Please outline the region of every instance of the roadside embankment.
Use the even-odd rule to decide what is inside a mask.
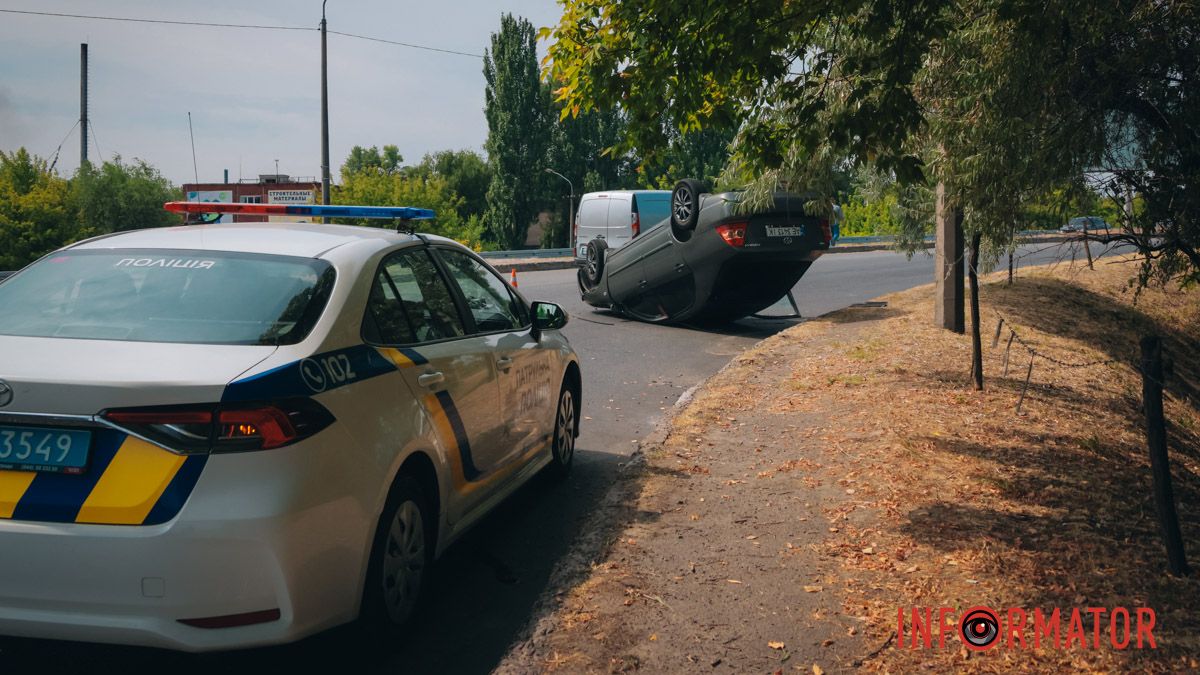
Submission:
[[[982,290],[985,390],[971,388],[969,338],[932,327],[931,289],[926,286],[883,298],[888,306],[848,308],[798,325],[743,354],[705,385],[673,422],[664,441],[647,448],[645,465],[620,487],[625,499],[596,515],[595,529],[603,539],[587,568],[549,596],[537,630],[501,664],[500,672],[833,672],[858,669],[886,672],[1132,671],[1195,672],[1200,666],[1200,579],[1168,577],[1154,505],[1141,411],[1138,338],[1149,331],[1162,335],[1173,365],[1167,383],[1166,414],[1178,515],[1193,566],[1200,566],[1200,291],[1172,287],[1131,290],[1136,260],[1108,258],[1094,270],[1072,265],[1024,269],[1011,287],[998,275],[985,277]],[[988,606],[1024,629],[1024,643],[1005,634],[996,649],[970,652],[952,628],[940,647],[939,608],[953,608],[944,620],[955,628],[966,608]],[[1153,609],[1155,649],[1113,648],[1110,620],[1121,607]],[[898,610],[933,608],[932,646],[913,648],[911,624],[902,649],[896,644]],[[1061,611],[1060,644],[1034,646],[1034,609]],[[1024,625],[1008,608],[1027,611]],[[1006,325],[991,347],[1000,317]]]

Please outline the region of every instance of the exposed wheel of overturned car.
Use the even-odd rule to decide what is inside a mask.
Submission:
[[[583,271],[584,277],[589,287],[593,287],[600,282],[603,274],[606,255],[607,255],[607,243],[600,239],[594,239],[587,244],[586,251],[586,259]]]
[[[700,204],[700,195],[709,191],[709,187],[703,182],[695,179],[684,179],[677,182],[672,192],[671,199],[671,215],[670,219],[672,230],[678,240],[686,241],[695,228],[699,218]]]

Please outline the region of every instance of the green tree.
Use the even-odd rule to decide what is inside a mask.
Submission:
[[[485,145],[491,177],[487,195],[488,206],[485,221],[488,239],[506,250],[524,245],[526,233],[544,198],[544,167],[550,106],[548,92],[542,85],[539,75],[535,30],[528,20],[505,14],[501,17],[500,31],[492,34],[490,47],[484,55],[485,111],[489,132]]]
[[[730,157],[730,146],[737,131],[733,128],[721,128],[709,126],[689,133],[682,133],[675,129],[666,130],[667,144],[666,149],[642,165],[646,185],[669,190],[681,178],[697,178],[713,184],[718,181]]]
[[[400,170],[403,162],[403,158],[396,145],[384,145],[381,150],[378,146],[365,147],[354,145],[351,150],[341,169],[342,175],[357,174],[368,171],[385,175],[390,175]]]
[[[10,154],[0,151],[0,270],[14,270],[65,244],[87,235],[79,226],[69,203],[70,188],[67,182],[50,171],[44,159],[31,155],[23,147]]]
[[[487,206],[486,195],[491,178],[488,165],[480,154],[471,150],[445,150],[425,155],[420,164],[409,169],[410,174],[425,177],[439,176],[445,178],[450,190],[462,198],[462,204],[459,210],[459,216],[464,219],[474,216],[482,216]]]
[[[1084,0],[991,0],[906,3],[887,0],[822,0],[804,3],[770,0],[729,3],[701,0],[683,5],[667,0],[567,0],[550,51],[558,101],[571,112],[620,103],[630,114],[629,144],[654,148],[666,143],[659,116],[682,130],[740,124],[726,178],[749,185],[744,204],[762,203],[781,180],[831,194],[835,167],[844,158],[897,178],[900,184],[897,207],[909,245],[930,226],[912,215],[929,213],[934,180],[944,185],[950,202],[964,210],[972,271],[987,267],[987,253],[1011,247],[1014,224],[1027,200],[1087,175],[1107,177],[1115,196],[1136,191],[1143,204],[1114,238],[1136,245],[1147,256],[1142,276],[1200,281],[1200,138],[1193,129],[1200,112],[1195,76],[1200,57],[1200,8],[1194,3],[1156,3],[1138,0],[1098,4]],[[977,382],[980,386],[977,285],[972,272],[972,304]]]
[[[333,200],[340,204],[353,205],[376,205],[409,206],[432,209],[437,216],[432,222],[422,221],[419,225],[420,231],[449,237],[477,250],[483,247],[483,231],[480,217],[475,215],[463,219],[459,214],[463,201],[450,187],[447,179],[439,175],[423,176],[398,172],[386,175],[369,168],[357,173],[343,175],[342,183],[333,189]],[[388,221],[361,219],[337,219],[342,223],[380,227],[392,227]]]
[[[155,168],[142,160],[136,159],[131,163],[125,163],[119,155],[97,167],[89,162],[82,165],[70,182],[72,207],[85,231],[98,234],[103,233],[165,226],[178,224],[178,217],[162,209],[164,202],[180,199],[179,190]]]

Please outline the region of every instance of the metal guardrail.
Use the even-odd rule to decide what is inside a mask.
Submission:
[[[557,249],[537,249],[494,251],[480,252],[480,256],[486,259],[550,258],[573,257],[573,248],[559,248]],[[896,240],[894,236],[885,235],[877,236],[839,237],[837,244],[842,245],[892,242]],[[1060,234],[1059,230],[1025,230],[1015,233],[1019,236],[1026,236],[1040,234]],[[925,237],[925,241],[935,241],[935,235],[929,235]]]
[[[486,251],[479,254],[482,258],[489,259],[543,258],[550,258],[573,257],[573,249],[569,248],[561,248],[559,249],[536,249],[501,251]]]

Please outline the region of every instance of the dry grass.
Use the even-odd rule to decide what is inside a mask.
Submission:
[[[825,477],[854,486],[850,500],[825,507],[834,534],[823,544],[826,553],[843,561],[846,610],[869,618],[869,634],[881,645],[894,631],[897,606],[1084,607],[1149,606],[1158,610],[1159,649],[1139,652],[994,650],[969,656],[962,650],[884,650],[866,665],[879,671],[904,672],[919,668],[997,671],[1057,669],[1195,671],[1200,653],[1200,582],[1165,576],[1165,556],[1155,517],[1140,411],[1141,377],[1134,371],[1140,334],[1158,332],[1175,363],[1166,404],[1176,496],[1193,564],[1200,566],[1200,453],[1197,372],[1200,361],[1200,293],[1169,289],[1146,289],[1136,300],[1126,284],[1131,267],[1105,264],[1090,272],[1073,269],[1027,273],[1011,288],[992,277],[982,290],[986,389],[976,393],[969,385],[969,339],[932,327],[928,287],[898,294],[859,333],[859,341],[838,353],[798,353],[788,385],[775,396],[774,412],[812,411],[835,401],[849,405],[820,432],[828,459]],[[1036,358],[1022,414],[1014,410],[1029,365],[1029,353],[1014,342],[1007,377],[1002,376],[1007,330],[994,350],[989,348],[999,316],[1037,351],[1067,363],[1113,362],[1073,369]],[[829,329],[818,322],[792,330],[791,341]],[[852,310],[860,321],[868,310]],[[851,320],[842,312],[833,322]]]

